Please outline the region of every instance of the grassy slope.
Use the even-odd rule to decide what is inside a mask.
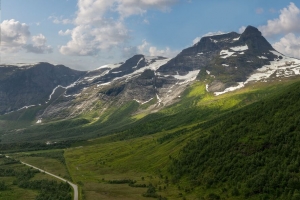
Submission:
[[[77,144],[76,148],[68,149],[65,153],[67,164],[74,182],[82,183],[82,188],[85,199],[96,199],[100,197],[104,199],[108,199],[112,198],[119,199],[142,199],[142,194],[148,189],[142,188],[137,191],[136,188],[130,187],[126,184],[120,185],[116,185],[108,184],[107,180],[116,180],[129,179],[136,180],[138,184],[147,184],[152,183],[156,188],[159,194],[170,199],[181,199],[184,197],[188,199],[194,199],[206,197],[211,193],[221,194],[222,187],[208,188],[204,185],[192,185],[189,177],[182,174],[180,179],[170,174],[168,170],[173,160],[178,158],[178,154],[189,141],[199,138],[206,138],[211,132],[202,131],[201,118],[206,122],[204,127],[211,122],[208,119],[216,118],[210,123],[215,124],[232,115],[229,111],[239,109],[248,104],[273,95],[273,93],[284,91],[292,82],[286,82],[280,84],[258,83],[238,91],[213,98],[211,94],[206,93],[203,84],[197,83],[190,88],[185,94],[183,100],[177,104],[162,111],[161,112],[175,114],[171,115],[174,119],[169,120],[170,124],[175,121],[179,122],[189,116],[188,114],[183,116],[177,115],[176,112],[182,113],[183,107],[196,109],[195,104],[200,110],[205,111],[204,107],[210,111],[214,112],[201,113],[198,115],[194,113],[190,116],[190,119],[181,123],[176,123],[177,127],[166,130],[154,129],[161,132],[150,135],[144,133],[140,134],[141,128],[146,126],[142,123],[137,125],[137,127],[111,136],[104,137],[99,139]],[[157,123],[160,127],[157,118],[150,122],[145,122],[149,130],[158,125],[151,126],[151,123]],[[237,199],[242,199],[245,197],[232,197],[230,189],[223,197]],[[220,115],[218,111],[223,111],[224,115]],[[130,132],[134,132],[133,136]],[[158,188],[162,188],[160,192]]]
[[[24,189],[19,187],[18,186],[13,184],[13,181],[16,180],[16,176],[0,176],[0,182],[4,181],[6,186],[9,187],[5,190],[1,190],[0,193],[0,200],[16,200],[23,199],[34,200],[38,194],[37,190],[28,189]],[[16,171],[25,171],[29,169],[29,167],[19,163],[10,164],[6,164],[4,163],[6,159],[4,158],[0,158],[0,166],[1,170],[0,171],[12,169]],[[49,180],[58,181],[57,179],[47,175],[43,173],[36,173],[33,178],[30,179],[31,181],[36,180]]]
[[[187,144],[180,153],[179,158],[173,160],[170,170],[177,180],[185,179],[189,181],[192,187],[200,187],[204,188],[202,196],[209,195],[206,190],[210,190],[212,195],[230,199],[299,199],[300,181],[299,165],[300,161],[298,156],[300,151],[299,147],[300,139],[299,135],[300,105],[299,99],[300,83],[298,82],[285,89],[280,90],[275,94],[262,101],[251,105],[231,114],[215,123],[209,123],[198,130],[199,134],[206,134],[207,137],[199,138]]]

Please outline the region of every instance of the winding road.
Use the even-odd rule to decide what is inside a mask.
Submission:
[[[47,174],[63,181],[66,182],[73,187],[74,193],[74,200],[78,200],[78,186],[68,181],[67,180],[53,174],[48,172],[36,167],[31,165],[27,163],[21,162],[23,164],[36,169]]]

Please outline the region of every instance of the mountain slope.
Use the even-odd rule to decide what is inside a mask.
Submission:
[[[72,83],[85,73],[85,72],[76,71],[68,68],[62,65],[52,65],[48,63],[40,63],[32,65],[16,66],[12,66],[8,65],[0,67],[0,114],[2,114],[35,105],[36,106],[39,104],[44,104],[48,99],[54,87],[58,85],[62,85],[66,86]]]
[[[195,112],[200,108],[204,118],[200,119],[200,115],[193,119],[205,120],[217,113],[215,109],[207,109],[206,104],[212,103],[221,113],[224,109],[213,104],[223,98],[217,96],[246,87],[245,91],[257,83],[264,82],[276,84],[287,79],[293,79],[300,74],[300,61],[283,55],[276,51],[271,46],[256,28],[249,25],[242,34],[233,32],[225,34],[204,37],[195,45],[182,51],[179,55],[172,59],[161,57],[152,57],[141,55],[135,55],[122,63],[105,65],[89,72],[80,72],[44,63],[39,65],[48,65],[48,69],[55,69],[53,73],[45,70],[46,74],[37,71],[43,66],[11,67],[2,78],[7,83],[1,86],[7,89],[10,82],[15,81],[28,96],[13,96],[9,101],[4,98],[3,110],[16,112],[1,116],[0,120],[2,133],[44,133],[34,138],[40,140],[44,134],[53,138],[87,137],[86,133],[92,136],[98,131],[100,135],[111,133],[133,126],[134,122],[169,116],[184,114],[188,120],[192,120]],[[22,71],[22,76],[27,77],[29,84],[20,84],[15,78],[14,68],[17,72]],[[226,106],[228,110],[237,105],[241,106],[247,104],[245,97],[233,101]],[[51,135],[49,131],[54,129],[46,127],[56,127],[55,134]],[[186,96],[191,87],[195,95]],[[32,125],[34,125],[26,130],[21,129]],[[65,77],[68,73],[72,74],[69,78]],[[188,121],[182,118],[180,123]],[[174,122],[170,119],[170,128]],[[14,109],[10,107],[11,105],[15,105]],[[7,66],[1,68],[7,70]]]
[[[266,99],[231,113],[230,115],[200,125],[198,130],[194,133],[199,135],[198,139],[189,142],[182,150],[179,154],[178,158],[174,159],[170,170],[177,180],[186,178],[194,187],[200,185],[215,191],[218,196],[228,195],[228,192],[221,193],[212,188],[226,188],[227,191],[232,191],[230,195],[232,199],[239,199],[244,198],[257,199],[261,198],[268,199],[295,199],[299,198],[300,181],[299,166],[300,161],[298,156],[299,152],[299,122],[300,118],[299,111],[299,97],[300,83],[298,82]]]

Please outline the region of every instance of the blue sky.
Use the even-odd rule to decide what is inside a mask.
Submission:
[[[155,56],[160,55],[168,57],[173,57],[183,49],[192,45],[204,35],[213,32],[242,32],[245,26],[250,25],[258,27],[271,44],[279,51],[290,56],[300,58],[300,3],[283,0],[253,0],[249,1],[231,0],[109,0],[2,0],[2,17],[1,30],[2,34],[1,49],[1,63],[31,63],[44,61],[56,64],[63,64],[74,69],[85,70],[91,70],[105,64],[121,62],[138,53]]]

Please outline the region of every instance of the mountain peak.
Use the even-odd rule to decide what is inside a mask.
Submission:
[[[261,32],[255,27],[248,25],[250,26],[247,26],[245,30],[242,34],[242,36],[246,37],[250,37],[251,35],[251,37],[256,36],[262,36]]]

